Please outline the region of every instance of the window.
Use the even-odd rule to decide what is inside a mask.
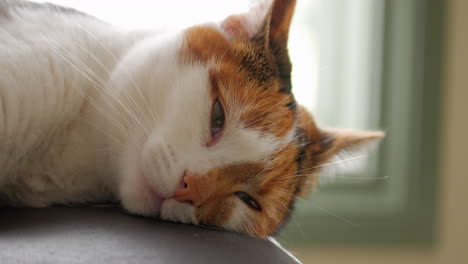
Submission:
[[[308,10],[302,9],[295,23],[299,23],[300,37],[307,36],[307,31],[317,50],[316,64],[321,66],[313,68],[314,73],[308,75],[317,78],[309,96],[302,96],[310,106],[319,122],[325,125],[360,129],[384,129],[387,135],[378,152],[363,158],[367,165],[364,171],[354,170],[340,171],[332,182],[325,183],[305,201],[299,201],[298,210],[282,237],[287,246],[308,243],[408,243],[431,244],[434,237],[434,204],[436,192],[438,115],[440,80],[440,70],[443,6],[442,1],[404,0],[315,0],[316,4]],[[311,81],[295,80],[295,88],[306,86]],[[291,47],[294,59],[307,60],[305,55],[294,57],[294,43]],[[328,174],[319,176],[327,179]]]

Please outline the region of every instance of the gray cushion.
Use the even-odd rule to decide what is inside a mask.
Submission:
[[[217,230],[188,225],[178,224],[133,216],[124,213],[117,207],[89,207],[83,208],[10,209],[0,209],[0,264],[15,263],[134,263],[194,264],[227,263],[298,263],[275,244],[268,241],[253,238],[238,234]]]

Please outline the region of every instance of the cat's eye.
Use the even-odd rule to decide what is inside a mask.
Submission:
[[[258,202],[246,193],[244,192],[235,192],[234,194],[246,204],[253,209],[260,211],[261,209],[261,208]]]
[[[220,138],[222,134],[224,126],[225,120],[225,115],[222,104],[221,103],[219,99],[216,99],[213,104],[211,116],[210,131],[211,135],[211,139],[209,144],[210,146],[215,144]]]

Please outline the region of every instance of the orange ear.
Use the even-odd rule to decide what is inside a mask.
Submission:
[[[230,39],[241,39],[243,40],[260,39],[265,42],[266,47],[268,47],[268,43],[273,40],[279,40],[287,42],[288,36],[289,28],[293,14],[296,1],[294,0],[263,0],[260,4],[250,9],[250,11],[243,14],[233,15],[227,18],[222,22],[221,27],[228,37]]]
[[[324,162],[330,159],[337,154],[343,151],[348,151],[352,152],[357,151],[366,151],[372,144],[377,142],[384,137],[384,133],[380,131],[360,131],[341,129],[321,129],[320,134],[320,142],[322,142],[322,149],[320,153],[315,158],[319,161]]]
[[[298,141],[300,149],[300,156],[298,160],[298,170],[305,174],[311,174],[310,178],[302,182],[305,186],[299,194],[303,198],[307,193],[311,186],[315,185],[315,180],[314,176],[321,166],[326,163],[337,154],[343,151],[366,151],[372,143],[375,143],[384,137],[384,133],[380,131],[359,131],[340,129],[322,129],[318,128],[311,115],[304,107],[300,106],[297,109],[297,119],[299,132],[300,130]]]
[[[271,11],[269,31],[269,35],[270,39],[278,41],[279,40],[287,42],[289,31],[290,26],[296,4],[296,0],[276,0],[273,4]]]
[[[332,128],[322,129],[317,126],[311,114],[303,107],[299,106],[297,110],[298,127],[303,131],[304,151],[310,163],[317,164],[323,163],[330,159],[335,155],[342,151],[364,150],[372,143],[377,142],[384,137],[384,133],[380,131],[360,131]]]

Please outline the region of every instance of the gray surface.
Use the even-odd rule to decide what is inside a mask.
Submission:
[[[226,263],[296,263],[292,258],[270,242],[233,233],[187,225],[178,224],[131,216],[123,213],[119,208],[109,207],[92,207],[88,208],[58,208],[36,209],[0,209],[0,263],[4,264],[17,263],[163,263],[168,264],[191,263],[195,264]]]

